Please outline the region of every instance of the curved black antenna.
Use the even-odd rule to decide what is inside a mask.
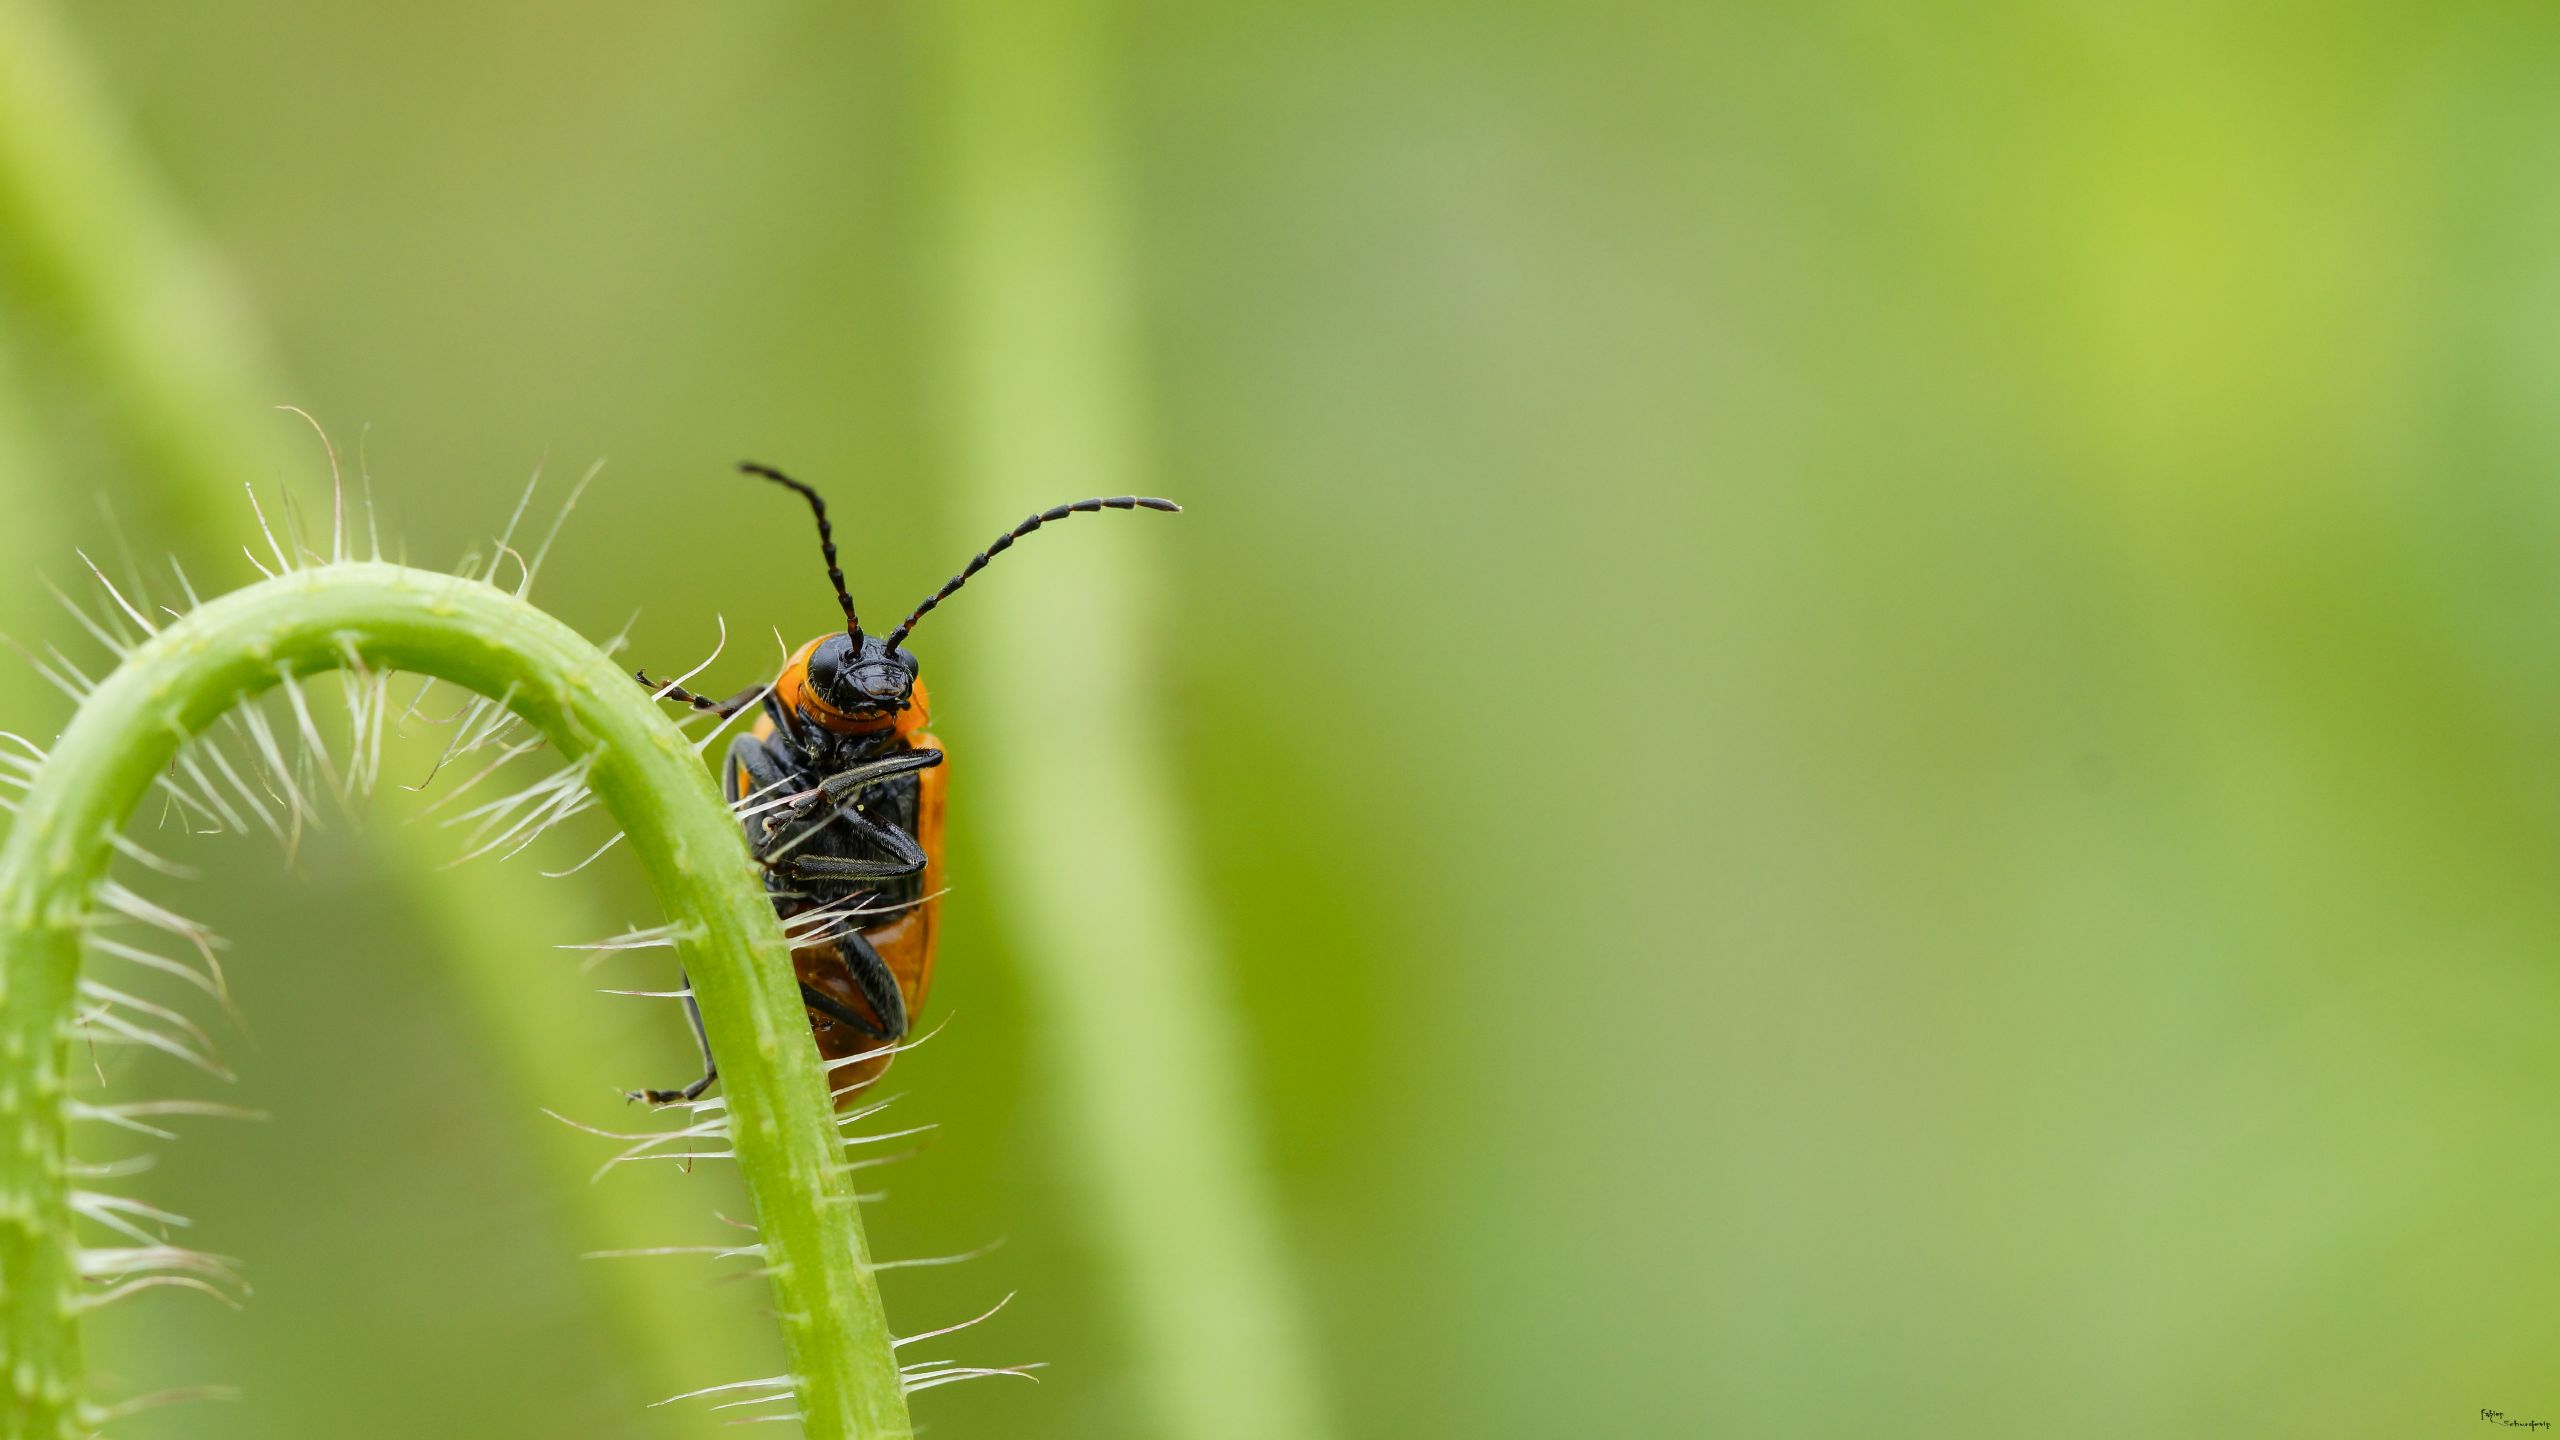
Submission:
[[[1183,508],[1170,500],[1144,497],[1120,496],[1088,499],[1054,507],[1032,515],[981,551],[954,577],[921,604],[886,638],[886,647],[893,651],[924,617],[1015,542],[1047,524],[1059,521],[1075,513],[1088,513],[1106,509],[1134,510],[1141,508],[1176,514]]]
[[[814,513],[829,576],[847,623],[847,632],[852,642],[855,656],[859,657],[863,638],[854,603],[850,596],[840,567],[824,502],[812,488],[774,469],[752,462],[741,462],[737,467],[741,473],[768,479],[796,491],[806,499]]]

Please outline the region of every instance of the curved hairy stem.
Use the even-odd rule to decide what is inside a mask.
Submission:
[[[586,769],[587,783],[622,823],[678,933],[727,1091],[730,1141],[754,1204],[806,1433],[827,1440],[908,1434],[903,1397],[834,1124],[778,923],[736,825],[688,742],[604,654],[552,618],[485,584],[390,565],[354,563],[293,572],[206,604],[141,645],[85,702],[38,776],[0,853],[0,1339],[10,1403],[0,1409],[0,1440],[63,1440],[88,1433],[76,1319],[81,1306],[64,1136],[66,1042],[84,933],[122,823],[185,741],[245,699],[291,679],[356,663],[435,676],[503,701]]]
[[[254,315],[237,300],[228,276],[130,137],[59,7],[42,0],[0,0],[0,333],[41,337],[73,370],[78,393],[115,418],[135,501],[189,548],[190,566],[232,550],[244,520],[240,480],[276,473],[278,441],[300,430],[269,408],[305,392],[280,376]],[[580,939],[605,931],[585,893],[545,882],[518,865],[449,869],[432,827],[386,827],[365,835],[386,884],[397,887],[519,1095],[557,1097],[594,1085],[609,1061],[601,1032],[561,1023],[586,990],[575,972],[519,965],[508,941],[526,934]],[[701,1287],[679,1267],[617,1263],[584,1267],[613,1351],[628,1358],[655,1395],[764,1363],[764,1351],[742,1327],[704,1324]],[[579,1228],[581,1249],[626,1250],[684,1240],[703,1219],[697,1201],[674,1187],[586,1184],[593,1162],[587,1139],[529,1112],[519,1130]],[[32,428],[0,443],[0,558],[51,567],[69,557],[58,527],[32,523],[61,504],[36,460],[44,438]],[[11,614],[13,571],[0,574],[0,629],[24,635],[33,621]],[[30,573],[18,595],[38,595]]]

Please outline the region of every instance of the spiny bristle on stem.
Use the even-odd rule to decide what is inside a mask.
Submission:
[[[81,562],[115,605],[146,636],[156,635],[159,629],[136,605],[125,596],[85,551],[74,551]]]
[[[164,1244],[168,1228],[187,1228],[193,1223],[187,1218],[129,1198],[76,1189],[70,1198],[75,1213],[143,1246]],[[162,1227],[162,1234],[143,1229],[141,1221],[147,1221]]]
[[[657,926],[634,929],[600,941],[562,943],[554,948],[592,952],[580,968],[591,969],[609,955],[619,952],[676,947],[698,938],[693,928],[677,923],[672,922]]]
[[[1045,1368],[1045,1362],[1035,1362],[1018,1366],[1000,1367],[954,1367],[911,1374],[902,1371],[901,1382],[906,1393],[913,1394],[951,1383],[978,1378],[1009,1377],[1037,1381],[1034,1371]]]
[[[213,1400],[238,1400],[243,1392],[234,1387],[209,1385],[166,1389],[103,1406],[91,1404],[82,1408],[82,1420],[94,1429],[154,1409],[174,1404]]]
[[[157,1288],[179,1288],[201,1292],[236,1310],[251,1289],[238,1272],[237,1260],[165,1244],[144,1244],[139,1246],[80,1248],[72,1252],[73,1271],[83,1279],[109,1283],[102,1289],[75,1297],[74,1306],[83,1312],[97,1310],[134,1294]]]
[[[514,536],[540,486],[545,465],[537,465],[530,476],[494,545],[485,567],[481,566],[477,549],[467,554],[458,572],[486,584],[495,584],[504,559],[513,552]]]
[[[685,1141],[726,1137],[728,1117],[721,1115],[676,1129],[658,1132],[620,1132],[597,1127],[546,1108],[542,1113],[574,1129],[602,1138],[629,1143],[626,1148],[609,1159],[592,1174],[591,1180],[601,1180],[605,1174],[623,1164],[640,1159],[688,1159],[727,1158],[726,1153],[716,1156],[705,1153],[660,1152],[656,1147]]]
[[[485,765],[420,808],[416,815],[420,818],[434,815],[458,801],[510,762],[544,747],[545,742],[537,736],[523,741],[497,748]]]
[[[657,1408],[687,1400],[751,1389],[779,1389],[787,1393],[796,1390],[798,1383],[796,1377],[786,1374],[776,1376],[718,1384],[680,1393],[653,1403],[651,1408]]]
[[[98,899],[115,915],[160,930],[188,941],[211,970],[219,971],[214,951],[221,942],[210,928],[153,902],[113,880],[105,880],[98,886]]]
[[[297,767],[288,758],[262,708],[256,704],[237,704],[225,713],[224,722],[249,742],[257,759],[263,762],[265,770],[252,769],[268,786],[268,792],[295,823],[294,838],[297,842],[303,822],[317,823],[319,816],[309,801]]]
[[[1006,1308],[1016,1296],[1017,1292],[1007,1294],[986,1311],[973,1318],[940,1328],[895,1338],[891,1341],[893,1350],[913,1343],[956,1333],[985,1322]]]
[[[92,617],[82,605],[47,579],[44,586],[81,629],[105,650],[120,660],[131,654],[136,641],[120,627],[111,628],[100,620]]]
[[[18,654],[45,682],[77,703],[86,699],[90,687],[74,666],[66,673],[10,636],[0,635],[0,641]]]
[[[516,843],[507,852],[511,856],[545,831],[585,811],[597,802],[586,781],[594,768],[595,756],[591,753],[504,796],[447,819],[447,826],[474,825],[465,843],[472,847],[456,864]]]
[[[294,569],[283,546],[277,541],[273,527],[269,523],[263,507],[258,499],[254,485],[244,482],[243,488],[259,527],[276,562],[276,568],[271,570],[247,547],[243,545],[243,552],[253,566],[270,579]]]
[[[181,980],[220,1002],[229,1005],[227,990],[219,970],[200,971],[178,960],[94,933],[88,937],[88,944],[100,954],[131,963]]]
[[[727,639],[725,616],[714,613],[718,636],[711,653],[698,664],[657,687],[653,698],[664,701],[713,665],[724,651]]]
[[[587,868],[627,838],[625,832],[618,831],[581,860],[563,870],[540,872],[547,878],[560,879],[574,875]]]
[[[1004,1242],[1000,1239],[964,1252],[949,1255],[914,1257],[890,1260],[875,1260],[867,1267],[876,1272],[901,1269],[942,1267],[964,1263],[980,1258],[1002,1247]]]
[[[164,1141],[174,1141],[180,1137],[176,1131],[144,1123],[143,1117],[182,1116],[264,1121],[266,1112],[214,1102],[187,1100],[136,1101],[102,1105],[73,1099],[65,1101],[66,1118],[72,1121],[102,1123]]]
[[[200,751],[227,783],[231,794],[241,800],[276,841],[291,848],[287,830],[257,791],[251,788],[220,745],[199,742],[180,750],[180,764],[186,765],[189,754]]]
[[[389,704],[390,671],[369,667],[350,640],[339,646],[346,666],[339,671],[348,718],[350,759],[349,782],[351,796],[369,796],[378,784],[382,768],[385,722]]]
[[[181,880],[191,880],[201,878],[200,872],[159,855],[127,837],[120,835],[112,838],[111,844],[118,854],[163,876]],[[0,782],[9,778],[0,775]]]
[[[76,1180],[106,1180],[127,1178],[146,1173],[156,1167],[158,1157],[148,1152],[113,1161],[100,1162],[75,1160],[65,1163],[65,1173]]]
[[[99,1047],[130,1044],[156,1050],[224,1081],[235,1083],[237,1076],[210,1054],[201,1053],[180,1039],[121,1016],[110,1006],[93,1004],[76,1011],[69,1027],[71,1034],[84,1043]]]
[[[74,1314],[91,1313],[143,1292],[165,1288],[185,1289],[204,1294],[235,1310],[242,1308],[239,1301],[210,1283],[192,1276],[159,1274],[130,1280],[103,1291],[75,1297],[71,1307]]]
[[[422,780],[410,789],[423,791],[452,760],[487,745],[497,743],[514,720],[511,708],[517,690],[511,685],[496,697],[473,695],[457,714],[446,721],[428,720],[437,724],[451,723],[456,727],[452,738]],[[425,686],[412,699],[410,710],[404,719],[415,715],[417,706],[425,697]]]
[[[77,983],[77,993],[101,1006],[129,1010],[177,1027],[209,1052],[213,1043],[202,1029],[180,1012],[113,987],[84,975]]]
[[[580,499],[602,470],[604,461],[594,461],[571,489],[556,514],[551,525],[525,565],[522,580],[515,593],[518,599],[527,598],[539,572]]]
[[[347,558],[346,496],[338,453],[325,429],[316,418],[298,406],[283,404],[275,408],[299,417],[309,425],[321,444],[329,466],[332,496],[331,562],[344,562]]]
[[[46,648],[54,666],[67,682],[78,690],[77,698],[84,699],[96,689],[96,682],[52,642],[48,642]]]
[[[341,778],[327,752],[327,744],[320,735],[317,723],[290,667],[279,666],[280,690],[286,698],[293,715],[300,749],[299,758],[316,767],[331,789],[345,800],[352,799],[352,785]]]
[[[944,891],[935,891],[912,901],[886,901],[876,900],[832,902],[789,916],[785,921],[785,932],[794,949],[805,948],[873,927],[884,916],[903,913],[940,896]]]
[[[208,819],[211,833],[246,834],[252,827],[230,804],[192,753],[197,746],[181,748],[175,760],[179,776],[164,774],[155,778],[155,784],[167,796]],[[181,779],[196,788],[190,790],[180,783]]]

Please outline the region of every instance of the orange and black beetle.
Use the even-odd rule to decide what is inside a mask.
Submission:
[[[846,627],[800,646],[774,682],[718,702],[634,673],[655,694],[728,718],[761,698],[764,712],[729,748],[722,777],[778,911],[796,936],[793,962],[809,1018],[839,1106],[877,1079],[923,1004],[932,973],[942,862],[946,756],[927,727],[927,697],[915,658],[901,644],[921,619],[1012,544],[1048,523],[1103,509],[1180,510],[1172,501],[1131,496],[1089,499],[1035,513],[993,542],[884,637],[865,635],[844,581],[823,500],[809,487],[767,466],[741,464],[740,471],[790,487],[809,502]],[[656,1104],[695,1100],[718,1076],[690,994],[686,1011],[704,1055],[705,1073],[682,1089],[640,1091],[634,1097]]]

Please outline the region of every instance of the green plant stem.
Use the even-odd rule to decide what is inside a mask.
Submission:
[[[991,880],[1035,987],[1073,1167],[1101,1233],[1160,1435],[1238,1440],[1303,1440],[1323,1434],[1322,1405],[1256,1137],[1240,1037],[1157,757],[1163,754],[1137,646],[1142,551],[1172,536],[1143,519],[1042,550],[1031,575],[983,586],[958,633],[993,638],[968,660],[973,808],[990,840]],[[1110,42],[1118,12],[1093,0],[954,0],[943,37],[946,152],[932,169],[948,188],[950,404],[969,544],[983,525],[1047,501],[1142,488],[1131,274],[1112,165]]]
[[[754,1206],[806,1435],[831,1440],[909,1434],[894,1353],[871,1272],[829,1101],[776,918],[735,823],[688,742],[609,658],[556,620],[487,585],[387,564],[344,564],[291,573],[207,603],[140,646],[87,698],[26,796],[0,855],[0,1335],[11,1398],[0,1440],[66,1440],[85,1433],[63,1105],[68,1032],[83,937],[121,825],[185,741],[232,707],[274,685],[351,663],[431,675],[505,701],[570,759],[589,763],[588,784],[621,823],[673,922],[727,1090],[730,1143]]]
[[[22,381],[20,360],[6,333],[0,333],[0,501],[7,502],[8,523],[0,526],[0,633],[7,633],[34,610],[41,593],[38,580],[43,562],[64,554],[58,510],[58,487],[48,484],[39,433]],[[32,728],[21,714],[19,693],[0,695],[0,728],[19,730]]]
[[[82,49],[44,0],[0,0],[0,291],[23,302],[0,326],[50,336],[118,421],[119,438],[130,446],[139,501],[208,557],[232,553],[248,521],[239,481],[274,473],[278,440],[300,426],[269,407],[304,393],[282,380],[252,315],[122,128]],[[432,827],[391,827],[366,835],[386,882],[407,892],[406,912],[426,931],[453,984],[521,1094],[551,1099],[591,1092],[630,1064],[591,1026],[562,1023],[586,988],[572,968],[522,965],[521,937],[591,938],[604,932],[581,893],[517,867],[450,868]],[[582,1267],[613,1347],[661,1395],[770,1362],[751,1330],[701,1322],[706,1307],[699,1275],[679,1265],[614,1262]],[[672,1185],[590,1184],[591,1145],[523,1106],[521,1140],[540,1159],[586,1250],[617,1250],[676,1243],[705,1222],[699,1196]],[[0,464],[0,512],[31,547],[39,531],[21,521],[54,507],[34,465]],[[70,565],[66,548],[38,551],[46,565]]]
[[[152,471],[174,477],[160,499],[187,529],[229,537],[239,528],[236,494],[242,477],[272,474],[278,430],[265,428],[280,390],[237,404],[246,388],[274,371],[238,296],[171,206],[161,202],[148,168],[136,162],[84,56],[42,0],[0,0],[0,254],[15,289],[36,317],[65,337],[75,358],[113,379],[99,393],[113,406],[124,438]]]

